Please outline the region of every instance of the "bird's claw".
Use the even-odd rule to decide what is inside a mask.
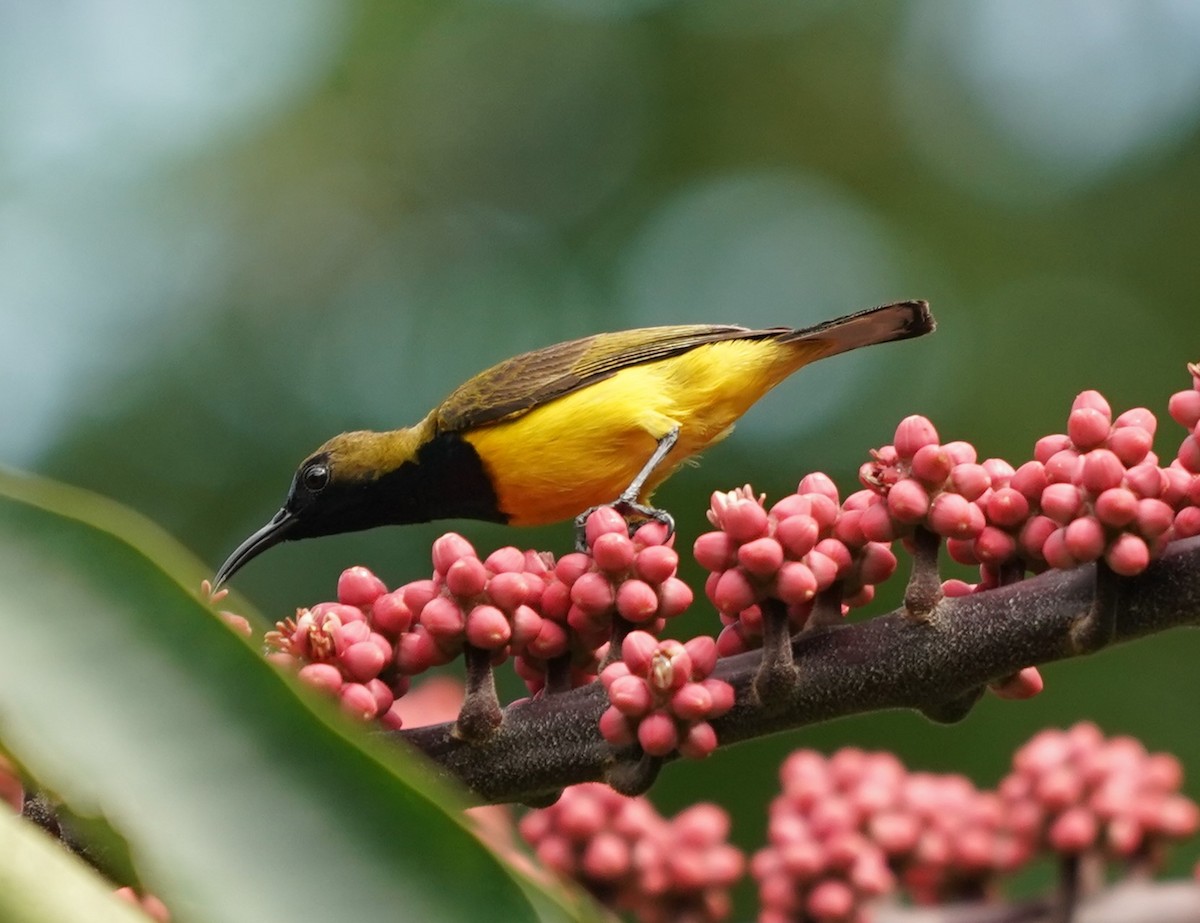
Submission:
[[[575,535],[575,551],[586,553],[589,549],[586,534],[586,523],[591,514],[602,508],[610,506],[625,518],[630,536],[647,521],[659,522],[668,530],[664,541],[675,534],[675,522],[673,516],[665,510],[637,502],[636,499],[621,496],[612,503],[589,508],[574,519]]]

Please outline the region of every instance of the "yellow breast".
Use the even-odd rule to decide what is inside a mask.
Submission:
[[[569,393],[513,419],[475,429],[462,434],[479,453],[497,494],[500,508],[515,525],[543,524],[571,518],[589,507],[613,501],[632,481],[654,450],[657,440],[678,426],[679,438],[675,448],[649,479],[642,500],[687,459],[722,438],[753,403],[784,378],[821,353],[812,343],[781,343],[771,340],[735,340],[705,345],[666,360],[624,368],[612,376]]]

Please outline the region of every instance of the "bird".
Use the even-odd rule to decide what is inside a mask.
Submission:
[[[657,519],[674,529],[670,514],[648,505],[653,490],[683,463],[728,435],[736,421],[764,394],[808,363],[865,346],[922,336],[936,329],[927,301],[889,303],[802,329],[700,324],[664,326],[597,334],[531,351],[501,362],[467,380],[414,426],[384,432],[358,431],[337,434],[306,457],[295,472],[283,506],[267,523],[244,540],[219,568],[211,584],[214,592],[252,559],[281,542],[400,524],[459,518],[526,526],[575,519],[578,545],[587,512],[612,502],[626,516]]]

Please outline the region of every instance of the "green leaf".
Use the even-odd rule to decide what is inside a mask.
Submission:
[[[93,870],[60,846],[43,831],[19,819],[9,811],[3,809],[0,813],[0,855],[5,858],[0,864],[0,918],[7,923],[63,923],[77,920],[92,923],[146,923],[147,918],[130,905],[113,897],[113,887]]]
[[[459,801],[416,756],[369,735],[265,662],[249,643],[230,630],[195,594],[204,568],[166,534],[127,509],[82,491],[0,470],[0,740],[35,778],[81,815],[100,815],[124,838],[144,884],[168,904],[176,921],[524,920],[569,918],[557,897],[519,879],[461,824]]]

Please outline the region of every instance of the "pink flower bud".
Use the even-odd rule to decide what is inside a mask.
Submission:
[[[703,721],[689,727],[683,739],[679,743],[679,749],[682,756],[688,759],[697,760],[706,758],[716,749],[718,742],[715,731],[709,723]]]
[[[651,667],[651,663],[655,653],[658,649],[659,642],[653,635],[645,631],[635,630],[626,635],[622,642],[621,651],[622,661],[631,673],[641,676],[647,675]]]
[[[838,576],[838,565],[832,558],[814,549],[805,559],[804,563],[812,573],[816,580],[818,592],[831,586]]]
[[[653,585],[661,584],[676,574],[679,561],[678,553],[671,547],[664,545],[653,545],[644,548],[638,552],[634,562],[634,572],[642,579]]]
[[[585,524],[585,538],[589,548],[593,548],[598,538],[605,534],[619,533],[627,535],[628,531],[628,526],[623,516],[614,507],[600,507],[591,513],[588,517]]]
[[[916,452],[923,447],[928,445],[937,444],[939,439],[936,429],[929,419],[920,415],[911,415],[903,419],[896,428],[893,444],[899,457],[906,460],[912,459]]]
[[[721,496],[727,498],[723,501],[718,517],[719,526],[736,542],[745,542],[764,535],[767,529],[768,517],[761,504],[755,500],[740,496],[729,499],[728,495],[714,494],[714,509],[718,508],[715,497]]]
[[[1157,427],[1157,419],[1155,414],[1147,408],[1137,407],[1124,412],[1117,417],[1113,424],[1114,429],[1132,428],[1144,430],[1153,438]]]
[[[448,532],[436,539],[432,547],[432,555],[434,568],[437,573],[444,576],[455,561],[464,557],[476,557],[475,550],[468,540],[456,533]]]
[[[1113,430],[1107,440],[1107,445],[1125,466],[1131,466],[1141,463],[1151,451],[1153,444],[1153,433],[1142,428],[1130,426]]]
[[[1041,549],[1041,555],[1051,567],[1059,569],[1068,569],[1076,566],[1078,562],[1071,553],[1066,542],[1066,528],[1058,528],[1047,537]]]
[[[1123,533],[1114,540],[1105,554],[1105,560],[1115,573],[1124,576],[1132,576],[1142,571],[1148,566],[1150,558],[1149,549],[1144,540],[1137,536],[1127,533]]]
[[[1049,483],[1076,482],[1080,481],[1083,462],[1081,455],[1075,449],[1067,449],[1053,455],[1045,464],[1045,472]]]
[[[445,578],[446,586],[454,596],[467,598],[476,596],[482,593],[487,583],[488,573],[482,562],[475,556],[463,556],[454,561],[445,572]]]
[[[403,602],[413,614],[414,619],[418,617],[424,606],[437,594],[437,590],[432,580],[417,580],[409,583],[399,588],[397,592],[402,593]]]
[[[986,498],[984,505],[987,519],[996,525],[1005,528],[1014,528],[1027,518],[1030,511],[1029,502],[1025,495],[1012,486],[993,490]]]
[[[915,524],[924,518],[930,507],[930,496],[916,479],[904,478],[892,486],[887,495],[886,500],[889,512],[898,521],[905,524]]]
[[[621,532],[608,532],[598,535],[591,547],[592,556],[598,568],[610,574],[619,574],[625,572],[633,563],[637,551],[632,540],[623,529]]]
[[[377,676],[385,663],[389,659],[379,645],[368,640],[352,644],[339,656],[339,665],[343,668],[350,678],[358,682],[364,682]]]
[[[1121,487],[1106,490],[1099,494],[1094,503],[1095,516],[1105,525],[1114,528],[1122,528],[1133,520],[1137,514],[1138,504],[1138,498],[1132,491]]]
[[[348,683],[342,687],[339,693],[340,703],[343,711],[352,716],[361,720],[370,720],[377,714],[378,706],[374,696],[367,687],[359,683]]]
[[[533,584],[541,579],[524,573],[509,571],[504,571],[495,574],[487,583],[487,594],[495,605],[507,612],[511,612],[534,597]]]
[[[1024,464],[1019,467],[1010,480],[1009,486],[1017,490],[1030,502],[1037,502],[1048,481],[1043,462],[1033,461]]]
[[[949,457],[953,465],[964,464],[974,464],[977,460],[977,452],[975,448],[970,442],[961,440],[945,443],[942,447]]]
[[[476,605],[469,613],[466,620],[466,639],[473,646],[486,650],[497,650],[507,644],[512,635],[511,626],[503,613],[497,607],[490,605]]]
[[[711,693],[700,683],[688,682],[675,691],[670,700],[670,708],[676,717],[686,722],[694,722],[705,718],[709,715],[712,705]]]
[[[1061,524],[1067,523],[1080,513],[1082,505],[1082,498],[1079,488],[1071,483],[1051,483],[1042,493],[1040,503],[1043,513]]]
[[[975,501],[988,490],[991,485],[991,480],[983,465],[971,463],[957,464],[952,470],[950,477],[950,484],[953,490],[969,500]]]
[[[839,496],[837,488],[833,480],[823,472],[814,472],[805,476],[798,484],[796,494],[807,495],[815,494],[823,496],[835,504],[839,503]]]
[[[1107,449],[1097,448],[1088,452],[1083,458],[1081,482],[1083,487],[1095,494],[1119,486],[1125,473],[1125,467],[1115,453]]]
[[[701,566],[710,571],[720,571],[733,566],[736,562],[736,555],[737,545],[725,531],[715,531],[701,534],[696,540],[693,547],[693,555]]]
[[[448,660],[437,647],[425,626],[418,625],[413,630],[402,635],[397,645],[396,652],[397,668],[405,675],[417,675]]]
[[[819,528],[823,530],[832,528],[837,519],[840,512],[840,507],[835,501],[822,494],[808,494],[807,498],[810,506],[810,514],[817,524]]]
[[[545,621],[537,611],[526,605],[519,605],[513,610],[510,620],[512,627],[512,636],[509,642],[515,651],[523,651],[541,632],[541,623]]]
[[[1177,455],[1180,464],[1185,470],[1193,474],[1200,474],[1200,439],[1195,435],[1189,435],[1181,443]]]
[[[990,458],[984,460],[982,464],[990,480],[991,486],[995,489],[1007,487],[1015,471],[1011,464],[1002,458]]]
[[[931,487],[940,487],[949,476],[954,464],[949,454],[941,445],[927,445],[918,450],[912,459],[911,468],[912,474],[923,483]]]
[[[1125,473],[1123,479],[1124,485],[1140,498],[1159,498],[1163,493],[1166,487],[1166,477],[1156,464],[1142,463],[1130,468]]]
[[[1174,512],[1170,506],[1161,500],[1148,498],[1138,501],[1136,519],[1138,531],[1145,539],[1154,539],[1166,532],[1172,525],[1174,518]]]
[[[862,549],[859,565],[861,580],[867,584],[879,584],[890,578],[895,571],[898,563],[896,556],[889,545],[876,542],[868,542]]]
[[[735,614],[753,604],[757,598],[757,592],[741,569],[734,568],[721,573],[716,582],[711,598],[714,604],[722,613]]]
[[[402,590],[398,590],[377,597],[372,604],[372,620],[379,629],[390,634],[397,635],[408,630],[411,626],[413,621],[413,613],[404,602]]]
[[[780,543],[775,538],[763,537],[747,542],[739,547],[737,555],[739,564],[750,574],[759,578],[768,578],[778,570],[784,559],[784,551]]]
[[[1200,391],[1194,390],[1187,390],[1174,393],[1169,400],[1168,409],[1170,416],[1178,423],[1186,429],[1193,429],[1200,420]]]
[[[951,493],[941,493],[934,500],[929,513],[928,521],[932,530],[945,537],[964,538],[974,538],[984,529],[985,519],[982,511],[978,505],[967,500],[960,495]]]
[[[627,579],[620,584],[616,597],[616,606],[620,615],[630,622],[641,624],[654,618],[658,613],[659,601],[653,588],[643,581],[635,579]]]
[[[1036,442],[1034,453],[1036,461],[1044,465],[1054,455],[1061,451],[1071,448],[1072,444],[1069,436],[1065,434],[1054,434],[1043,437]]]
[[[686,611],[691,605],[693,601],[693,594],[689,585],[677,577],[670,577],[658,588],[659,605],[658,614],[660,618],[667,619],[672,618]]]
[[[337,693],[343,685],[343,676],[337,667],[328,663],[310,663],[301,667],[297,674],[300,680],[313,687],[328,693]]]
[[[800,562],[788,561],[781,566],[775,581],[774,595],[783,602],[792,605],[802,604],[812,599],[818,590],[818,581],[811,568]],[[836,575],[836,565],[834,567]]]
[[[599,729],[602,736],[606,741],[614,746],[627,746],[633,743],[635,736],[633,725],[627,717],[614,706],[610,706],[602,714],[599,720]]]
[[[896,538],[896,530],[887,503],[879,503],[865,509],[862,513],[859,520],[859,527],[866,539],[873,542],[888,543]]]
[[[637,730],[637,739],[643,750],[651,756],[665,756],[677,748],[680,739],[674,721],[666,712],[655,712],[646,716],[639,722]]]
[[[450,638],[464,633],[466,621],[462,610],[454,600],[443,596],[439,596],[430,600],[422,609],[420,622],[430,634],[438,638]]]
[[[1098,833],[1098,825],[1095,816],[1084,807],[1072,807],[1062,813],[1051,826],[1047,836],[1051,846],[1057,851],[1070,854],[1076,854],[1086,851],[1095,843]]]
[[[1093,390],[1086,390],[1077,395],[1071,407],[1072,413],[1081,409],[1088,409],[1098,412],[1106,421],[1106,427],[1111,419],[1111,409],[1109,404],[1100,392]]]
[[[702,681],[702,685],[708,690],[712,704],[709,713],[711,717],[720,717],[730,710],[735,705],[735,690],[731,685],[722,680],[709,678]]]
[[[986,526],[975,539],[972,548],[979,563],[997,565],[1008,561],[1015,557],[1017,545],[1016,540],[1012,535],[994,526]]]
[[[1044,681],[1037,667],[1028,667],[990,686],[998,698],[1009,700],[1023,700],[1031,698],[1041,693],[1044,688]]]
[[[844,543],[834,538],[828,538],[818,542],[814,550],[825,555],[836,563],[838,577],[844,576],[853,565],[853,557]]]
[[[1194,502],[1196,490],[1196,477],[1179,463],[1173,463],[1169,466],[1160,470],[1163,480],[1163,489],[1158,498],[1174,507],[1179,507],[1187,497],[1189,502]]]
[[[800,559],[812,549],[819,537],[819,528],[815,519],[810,515],[792,515],[778,521],[775,530],[775,538],[783,547],[786,553],[794,559]]]
[[[1189,506],[1179,511],[1174,520],[1174,536],[1179,539],[1191,537],[1200,534],[1200,507]]]
[[[483,562],[487,570],[494,574],[524,571],[526,562],[526,556],[524,552],[514,546],[504,546],[493,551]]]
[[[1098,559],[1103,552],[1106,542],[1104,528],[1096,518],[1091,516],[1084,516],[1070,522],[1065,528],[1065,541],[1068,552],[1077,562],[1088,562]]]
[[[665,524],[657,521],[652,520],[644,523],[637,528],[633,536],[635,546],[641,548],[666,545],[673,536],[669,534]]]
[[[571,601],[587,614],[598,615],[608,612],[615,605],[615,594],[610,580],[601,573],[591,572],[581,575],[571,587]]]
[[[649,712],[653,706],[653,696],[650,688],[645,679],[639,676],[626,675],[616,677],[608,687],[609,702],[624,715],[635,718],[641,717]]]
[[[684,647],[692,663],[691,678],[697,680],[707,677],[715,667],[718,656],[715,641],[709,635],[700,635],[684,643]]]
[[[580,873],[587,878],[601,882],[617,882],[630,873],[632,868],[630,845],[624,838],[610,831],[600,831],[594,837],[589,839],[580,860]]]
[[[338,601],[344,604],[360,607],[369,605],[378,597],[387,591],[385,584],[366,567],[356,566],[344,570],[339,577],[337,587]]]
[[[805,901],[805,909],[808,915],[817,920],[838,920],[849,919],[856,906],[857,900],[854,891],[848,883],[838,879],[825,879],[817,884],[809,893]]]

